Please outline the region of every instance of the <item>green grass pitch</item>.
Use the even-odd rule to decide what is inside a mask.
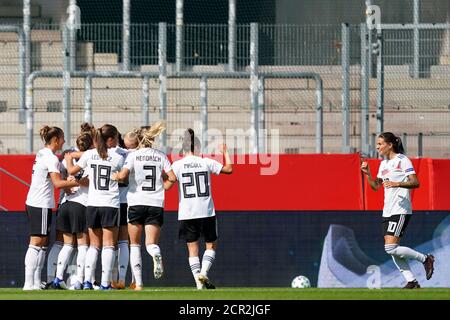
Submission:
[[[105,291],[79,291],[57,290],[35,291],[23,291],[19,289],[0,288],[0,300],[450,300],[450,288],[423,288],[414,290],[394,289],[322,289],[314,288],[302,289],[280,288],[219,288],[215,290],[205,290],[199,291],[195,289],[182,287],[166,287],[164,288],[147,288],[142,291],[121,290]]]

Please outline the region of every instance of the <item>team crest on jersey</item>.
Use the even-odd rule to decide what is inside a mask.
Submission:
[[[401,172],[402,171],[401,164],[401,163],[400,160],[394,170],[396,172]]]
[[[389,170],[387,169],[382,170],[382,174],[381,172],[382,176],[383,176],[387,175],[389,172]]]

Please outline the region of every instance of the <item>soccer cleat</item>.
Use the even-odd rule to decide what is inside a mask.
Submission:
[[[132,282],[129,287],[130,290],[134,290],[136,287],[136,283],[134,282]]]
[[[155,254],[154,258],[153,256],[154,270],[154,278],[157,279],[161,278],[163,274],[164,270],[163,269],[162,256],[159,254]]]
[[[121,290],[121,289],[125,289],[125,281],[121,280],[119,280],[119,281],[115,283],[115,287],[114,285],[113,288]]]
[[[205,286],[199,281],[198,276],[201,274],[196,274],[194,277],[197,289],[197,290],[201,290],[205,289]]]
[[[138,286],[136,284],[133,290],[138,291],[142,291],[143,290],[143,286]]]
[[[113,290],[112,286],[110,285],[106,286],[100,285],[100,286],[99,290],[104,291],[109,290]]]
[[[52,285],[50,286],[54,289],[58,290],[62,290],[67,289],[67,286],[64,281],[56,277],[53,281]]]
[[[216,288],[210,280],[206,275],[201,274],[197,276],[199,277],[198,278],[199,282],[203,284],[206,289],[214,289]]]
[[[40,290],[46,290],[50,289],[53,282],[53,281],[49,282],[41,282],[40,287],[39,285]]]
[[[92,285],[93,285],[93,289],[96,290],[100,290],[101,284],[99,282],[95,281],[94,281]]]
[[[411,281],[406,284],[403,288],[404,289],[416,289],[420,288],[420,286],[417,280],[413,280],[415,281]]]
[[[425,261],[423,263],[425,270],[426,275],[426,279],[428,280],[432,277],[434,270],[434,265],[435,257],[432,255],[427,253]]]
[[[73,286],[73,290],[83,290],[83,284],[81,282],[77,281]]]
[[[83,284],[83,290],[93,290],[93,286],[91,282],[87,281],[86,280]]]
[[[23,287],[23,291],[30,291],[34,290],[34,287],[32,286],[26,285]]]

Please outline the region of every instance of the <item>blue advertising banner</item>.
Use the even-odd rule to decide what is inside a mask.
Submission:
[[[400,287],[405,284],[405,280],[394,264],[390,256],[385,252],[381,222],[381,212],[341,211],[306,212],[282,211],[262,212],[218,212],[218,247],[214,263],[209,274],[217,287],[289,287],[295,277],[301,275],[306,276],[314,287]],[[422,263],[414,261],[410,262],[411,270],[417,277],[422,287],[450,287],[450,268],[446,267],[450,261],[450,212],[434,212],[415,212],[407,228],[401,244],[424,253],[432,253],[436,258],[435,273],[432,279],[425,281]],[[176,212],[166,212],[160,242],[164,262],[165,272],[163,279],[153,279],[153,267],[151,258],[142,246],[143,279],[145,287],[176,286],[196,286],[189,267],[186,244],[178,238],[178,224]],[[0,287],[22,287],[24,280],[24,258],[28,243],[28,227],[25,213],[0,213]],[[74,256],[66,272],[66,279],[70,284],[70,277],[75,273]],[[50,249],[55,236],[54,225],[51,237]],[[128,268],[127,284],[131,281],[130,268]],[[42,279],[46,281],[46,266],[42,273]],[[100,267],[97,267],[97,279],[100,279]],[[203,253],[203,249],[200,253],[200,260]]]

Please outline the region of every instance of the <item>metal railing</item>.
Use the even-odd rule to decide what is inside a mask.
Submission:
[[[233,112],[235,103],[215,96],[215,91],[226,97],[235,95],[242,119],[252,119],[252,106],[263,98],[265,109],[264,128],[280,128],[281,152],[315,152],[315,119],[311,118],[316,106],[311,93],[314,89],[307,80],[284,78],[269,79],[260,77],[261,73],[286,72],[292,73],[311,72],[319,74],[323,80],[323,112],[324,130],[322,143],[324,152],[349,152],[374,150],[370,145],[370,135],[377,130],[377,124],[383,124],[385,130],[406,132],[411,136],[424,133],[424,157],[428,154],[446,157],[445,147],[436,152],[440,145],[450,145],[448,135],[450,92],[449,76],[450,52],[449,29],[447,24],[391,25],[383,25],[383,66],[384,86],[377,85],[377,60],[366,40],[367,32],[359,26],[319,26],[255,25],[235,25],[235,69],[250,73],[249,78],[234,83],[225,81],[219,90],[217,80],[207,83],[208,97],[213,97],[212,103],[217,110]],[[160,78],[142,83],[126,80],[106,82],[89,78],[81,83],[76,79],[67,79],[66,89],[61,90],[61,82],[44,79],[38,81],[35,88],[37,98],[34,107],[37,113],[48,110],[59,111],[52,106],[65,102],[61,111],[67,112],[68,104],[73,112],[82,112],[75,122],[99,118],[95,116],[96,110],[120,110],[109,115],[112,122],[132,121],[118,115],[132,109],[147,122],[156,117],[154,111],[160,107],[152,102],[164,100],[169,107],[197,109],[201,105],[197,78],[194,91],[185,80],[167,77],[176,71],[176,26],[172,24],[130,24],[129,68],[135,72],[157,72]],[[184,25],[182,65],[186,72],[203,73],[226,72],[229,68],[229,29],[227,25]],[[122,24],[83,24],[77,35],[76,69],[87,72],[120,71],[123,67]],[[8,152],[25,152],[24,138],[17,132],[25,132],[25,125],[17,125],[15,111],[23,108],[19,102],[25,95],[23,90],[14,91],[10,84],[16,73],[11,64],[8,68],[10,76],[3,74],[0,83],[0,102],[7,107],[1,114],[0,139]],[[30,34],[42,31],[41,36],[34,38],[32,49],[32,71],[60,71],[65,69],[63,37],[59,25],[34,24]],[[90,103],[94,111],[90,118],[84,117],[85,93],[88,89],[92,91]],[[182,117],[169,112],[169,127],[177,128],[186,124]],[[415,58],[417,45],[412,27],[419,30],[419,57]],[[261,81],[265,81],[264,96],[258,96],[253,88],[261,87]],[[150,113],[141,113],[140,106],[147,100]],[[149,98],[142,98],[141,93],[144,85],[149,87]],[[226,116],[228,127],[241,120]],[[140,118],[122,126],[127,129],[134,124],[141,124]],[[376,99],[376,91],[384,93],[384,101]],[[7,50],[0,54],[14,56],[18,53]],[[382,105],[384,114],[383,120],[377,112]],[[49,120],[59,116],[57,112],[47,116]],[[213,127],[214,120],[210,116],[208,127]],[[376,41],[376,35],[371,35],[372,42]],[[110,121],[102,116],[99,121]],[[44,32],[50,32],[46,41]],[[398,129],[399,122],[405,125]],[[14,98],[22,93],[21,99]],[[160,57],[162,51],[166,59]]]
[[[250,80],[250,88],[251,95],[255,95],[257,99],[252,99],[251,115],[250,124],[250,153],[256,154],[268,151],[264,148],[265,142],[263,138],[265,125],[264,120],[264,101],[265,79],[310,79],[315,81],[316,115],[316,133],[315,137],[316,145],[316,153],[323,153],[323,82],[319,75],[314,73],[259,73],[256,77],[257,86]],[[91,122],[92,118],[92,78],[142,78],[142,105],[141,110],[143,126],[149,125],[148,119],[149,107],[148,101],[150,88],[149,79],[160,79],[161,73],[121,72],[93,72],[78,71],[67,73],[72,78],[85,78],[85,121]],[[233,79],[244,78],[251,79],[252,74],[239,72],[215,73],[199,73],[184,72],[167,75],[167,79],[200,79],[200,113],[202,145],[208,146],[208,114],[207,79]],[[27,79],[26,89],[27,93],[26,100],[26,128],[27,152],[31,154],[34,150],[34,109],[34,81],[39,78],[61,78],[65,77],[66,72],[55,72],[35,71]],[[167,120],[167,104],[164,95],[160,95],[160,119]],[[66,134],[71,132],[70,115],[70,106],[64,113],[64,119],[63,124]],[[167,143],[163,137],[162,150],[167,151]],[[70,145],[71,135],[68,134],[66,138]],[[279,153],[279,150],[271,150],[272,153]],[[160,84],[160,90],[166,91]]]

